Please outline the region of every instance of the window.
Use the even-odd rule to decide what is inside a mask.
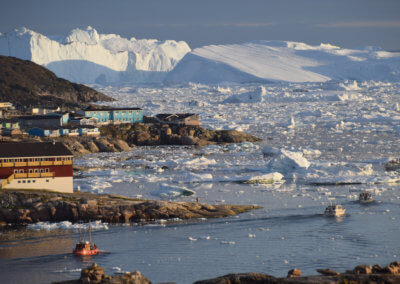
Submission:
[[[34,172],[37,173],[39,172],[38,169],[34,169]]]
[[[48,178],[47,180],[46,178],[46,182],[49,182]]]
[[[25,179],[24,181],[23,179],[22,183],[26,183]]]
[[[31,180],[26,181],[29,183],[31,183]]]
[[[33,158],[29,158],[29,162],[32,162],[33,160]]]
[[[49,172],[49,168],[47,168],[46,167],[45,172]]]
[[[29,169],[29,173],[33,173],[33,169]]]
[[[21,169],[20,168],[19,173],[24,173],[24,171],[25,170]]]
[[[44,169],[40,169],[40,173],[43,173],[44,171]]]
[[[21,183],[20,179],[19,181],[18,179],[18,183]]]
[[[37,182],[35,181],[37,180],[32,180],[33,183]]]
[[[18,174],[18,170],[14,170],[14,174]]]

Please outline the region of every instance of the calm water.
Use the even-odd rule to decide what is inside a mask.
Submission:
[[[399,117],[393,104],[398,101],[398,88],[384,85],[359,91],[369,100],[340,102],[322,101],[318,94],[313,100],[302,100],[297,93],[290,94],[290,89],[298,86],[287,86],[283,96],[280,87],[275,90],[277,97],[285,97],[287,101],[279,100],[250,105],[219,105],[213,102],[225,98],[210,97],[210,87],[192,89],[192,97],[185,100],[174,96],[176,89],[166,90],[171,96],[154,97],[155,104],[149,106],[155,113],[168,112],[167,105],[187,106],[187,101],[194,98],[200,102],[198,111],[212,125],[233,121],[246,123],[247,131],[264,139],[261,144],[197,148],[185,147],[137,147],[126,153],[88,155],[75,162],[93,169],[76,175],[75,186],[82,190],[103,193],[115,193],[135,197],[192,201],[197,197],[203,202],[212,203],[258,204],[264,208],[235,217],[212,220],[176,221],[143,225],[109,226],[109,230],[93,231],[94,242],[104,251],[100,255],[85,259],[73,257],[71,251],[79,236],[78,232],[70,230],[2,232],[0,240],[0,267],[2,283],[39,283],[78,278],[81,268],[93,262],[105,267],[107,273],[139,270],[153,282],[168,282],[186,283],[236,272],[260,272],[284,277],[289,269],[297,267],[307,274],[315,274],[315,269],[327,267],[343,271],[362,263],[385,265],[400,257],[400,189],[398,172],[385,173],[383,165],[390,157],[399,157]],[[273,158],[264,156],[261,149],[265,145],[286,149],[293,147],[292,151],[303,151],[310,164],[309,168],[292,169],[290,163],[284,172],[285,183],[272,185],[250,185],[233,182],[239,177],[256,176],[270,172],[268,165]],[[325,218],[322,214],[330,200],[342,204],[347,210],[347,216],[340,218]],[[362,190],[368,190],[374,195],[375,203],[362,205],[355,201]],[[339,186],[311,185],[316,182],[324,184],[332,181],[353,184]],[[295,130],[286,127],[292,113],[296,121]],[[196,194],[189,196],[179,196],[179,189],[191,190]],[[146,100],[146,96],[123,94],[124,98]],[[212,110],[222,115],[207,115]],[[212,100],[208,105],[202,105],[203,101]],[[309,153],[317,149],[321,154]],[[275,92],[272,86],[267,92]]]

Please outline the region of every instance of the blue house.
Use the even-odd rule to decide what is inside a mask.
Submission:
[[[30,136],[47,137],[56,137],[60,136],[60,130],[58,129],[43,129],[38,127],[34,127],[28,131],[28,133]]]
[[[131,123],[136,123],[143,122],[143,109],[137,108],[103,108],[99,109],[90,108],[83,110],[77,112],[87,117],[93,117],[98,119],[98,124],[110,124]]]

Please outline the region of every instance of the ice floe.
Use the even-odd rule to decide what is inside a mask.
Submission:
[[[69,221],[61,221],[63,222],[58,222],[54,223],[50,222],[39,222],[32,224],[28,224],[28,229],[37,230],[52,230],[59,229],[68,230],[72,230],[89,229],[89,223],[73,223]],[[103,223],[100,221],[93,221],[95,222],[91,222],[92,231],[93,230],[108,230],[108,223]]]

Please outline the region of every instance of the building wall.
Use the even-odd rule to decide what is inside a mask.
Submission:
[[[23,173],[29,173],[29,170],[32,169],[34,173],[36,168],[40,174],[40,172],[41,168],[45,173],[47,168],[48,170],[49,168],[48,172],[54,172],[56,177],[69,177],[73,176],[73,166],[71,165],[61,165],[57,166],[41,166],[19,167],[0,167],[0,178],[3,179],[7,178],[11,175],[14,174],[14,170],[18,170],[19,174],[22,169]]]
[[[60,192],[73,193],[73,177],[72,177],[40,178],[32,178],[14,179],[8,184],[3,188],[7,189],[40,189],[53,191]]]
[[[33,128],[28,131],[29,135],[33,136],[37,136],[42,137],[49,136],[50,133],[48,131],[46,132],[43,130],[39,128]]]
[[[101,124],[107,124],[111,122],[116,123],[126,123],[143,122],[143,110],[122,110],[106,111],[93,110],[89,111],[85,111],[84,114],[87,117],[93,117],[98,119],[98,123]]]
[[[24,127],[45,127],[43,128],[50,127],[58,127],[62,126],[62,121],[60,117],[56,117],[53,119],[23,119],[20,121],[20,125]]]

